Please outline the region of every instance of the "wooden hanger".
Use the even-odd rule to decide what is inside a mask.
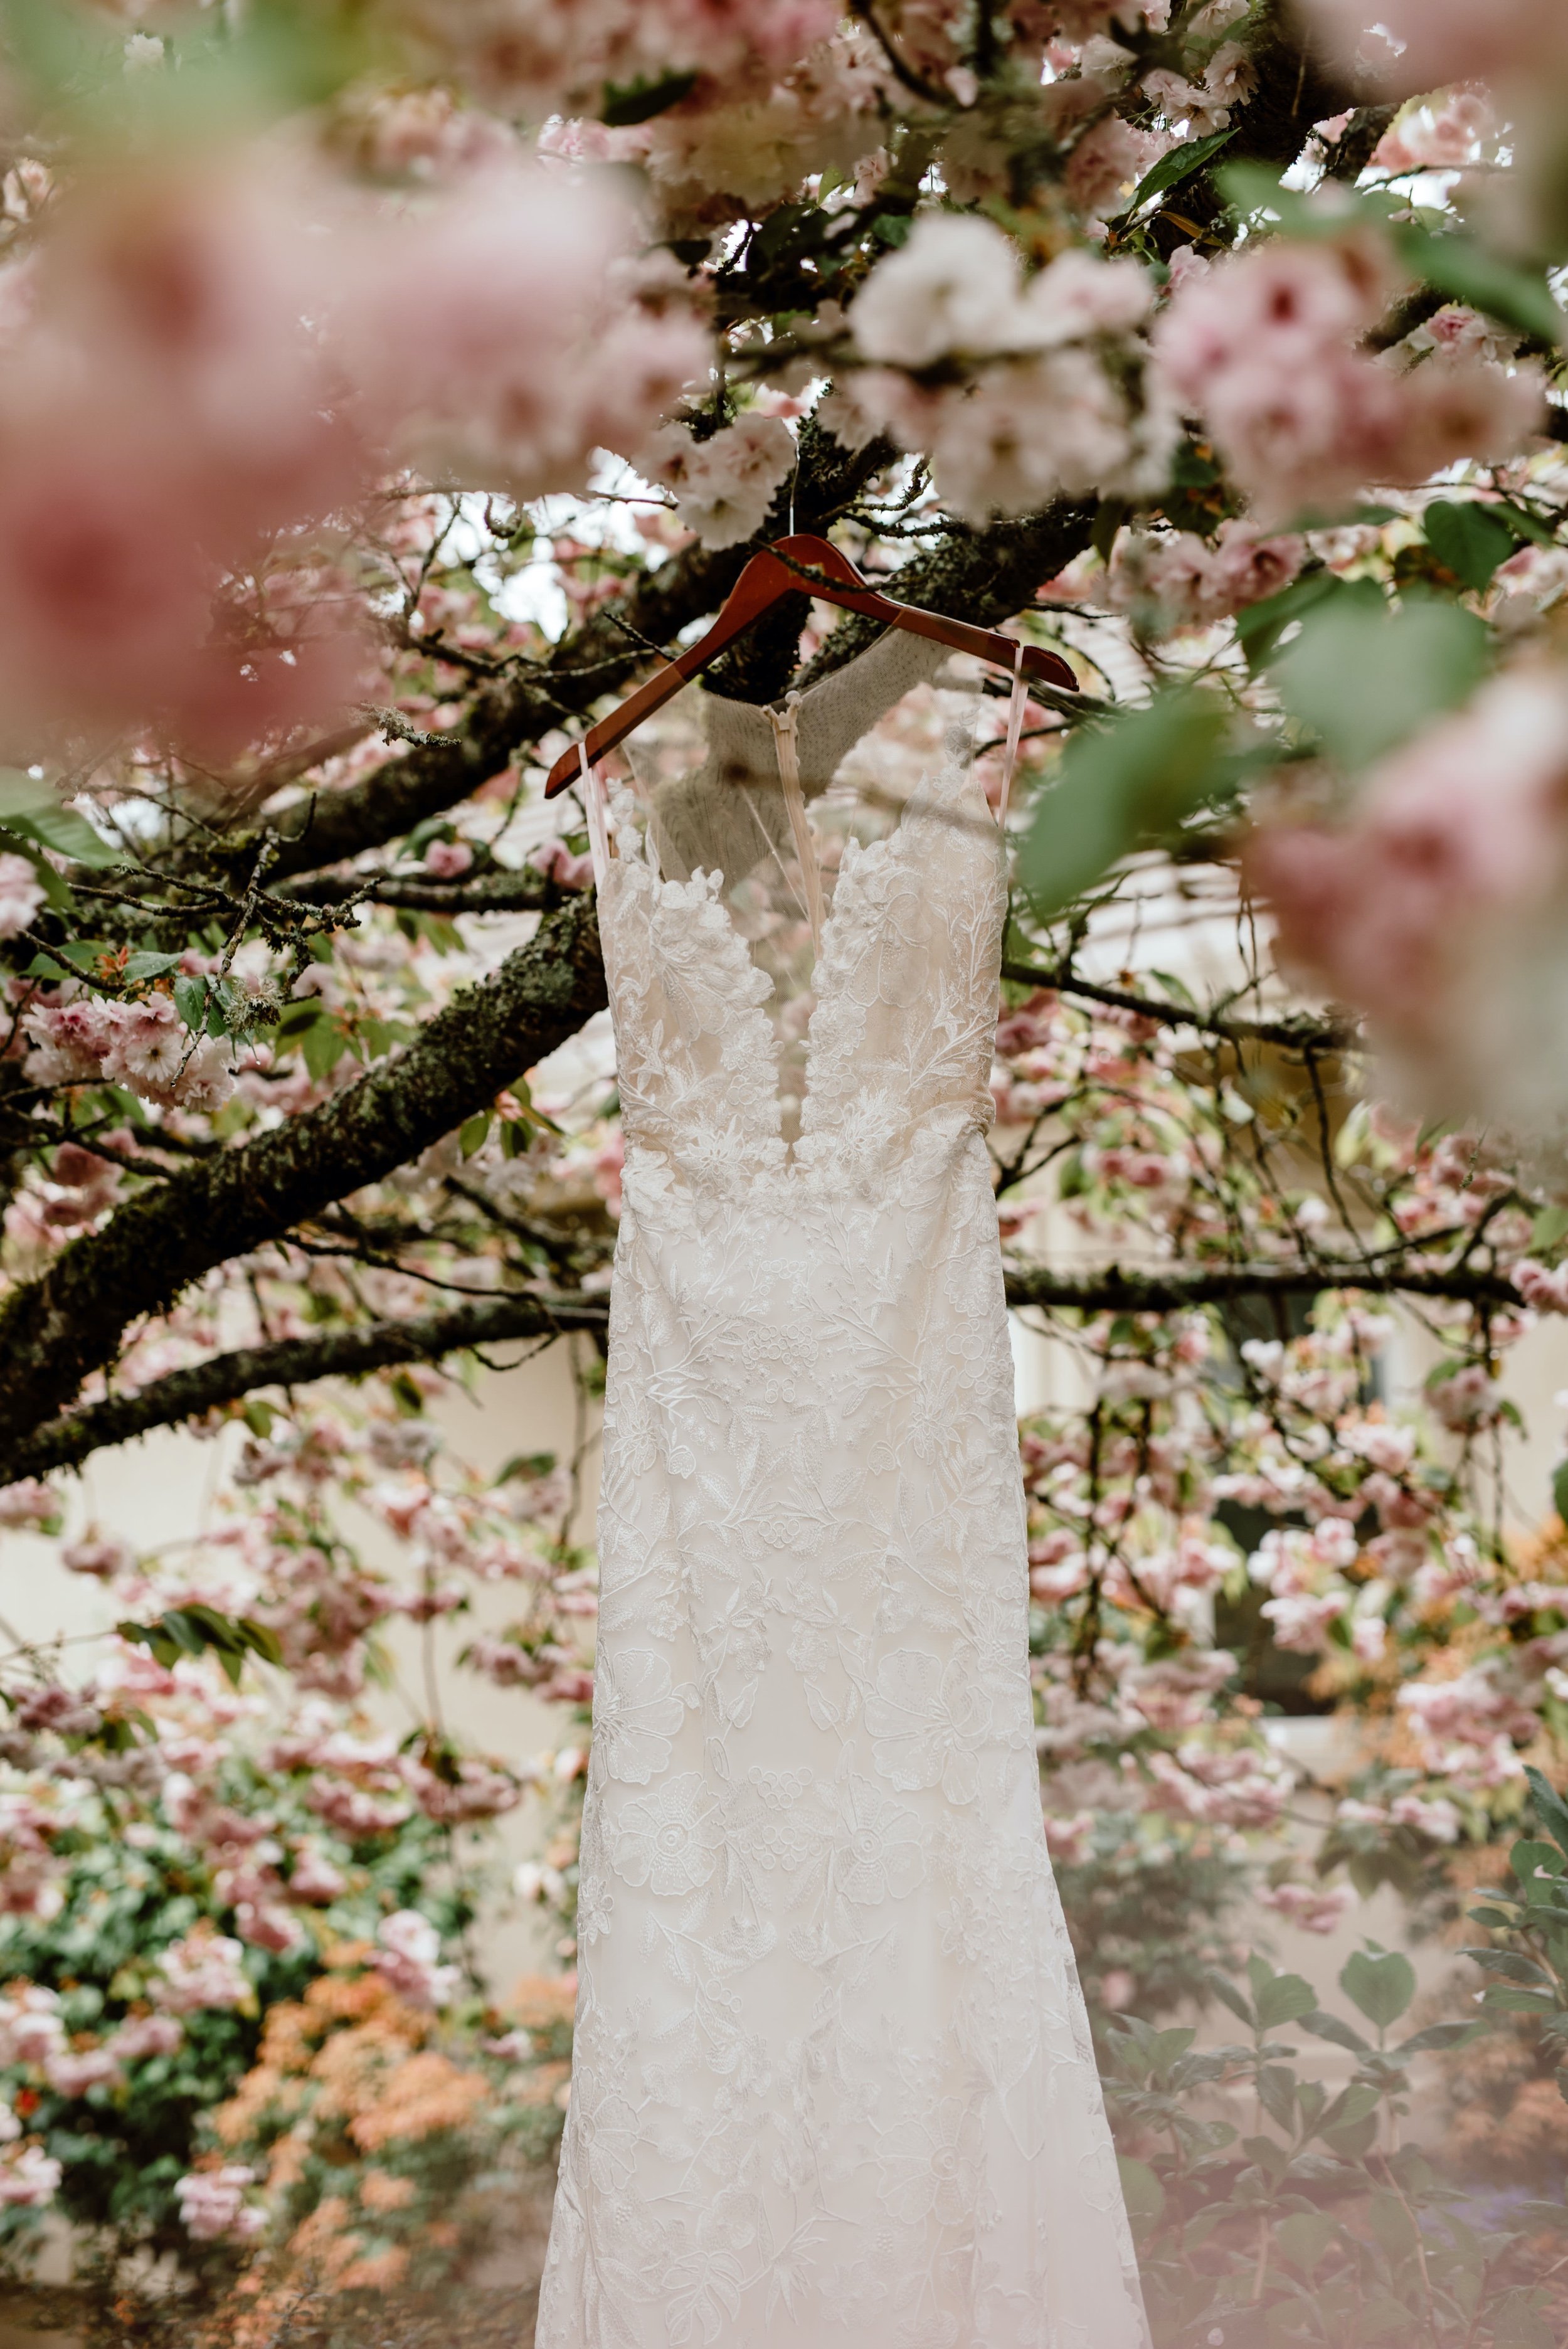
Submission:
[[[1078,679],[1065,659],[1042,648],[1022,647],[1011,636],[894,599],[873,588],[841,550],[821,536],[801,533],[782,538],[750,558],[708,632],[641,687],[554,762],[546,781],[545,797],[552,798],[581,777],[584,752],[590,765],[604,756],[708,665],[786,595],[803,593],[998,665],[1012,675],[1075,690]]]

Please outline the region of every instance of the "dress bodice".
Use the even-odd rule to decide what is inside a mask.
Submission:
[[[954,729],[940,769],[908,802],[895,828],[881,840],[845,843],[813,981],[798,1141],[783,1140],[779,1034],[768,1007],[774,985],[730,915],[723,873],[696,867],[686,880],[660,877],[655,843],[661,827],[637,822],[630,794],[618,796],[619,846],[602,884],[600,920],[617,1038],[619,1085],[628,1150],[656,1154],[686,1185],[729,1191],[784,1180],[865,1187],[902,1164],[917,1132],[934,1121],[949,1133],[988,1125],[998,970],[1007,892],[999,833],[971,771],[967,734]],[[810,722],[801,724],[803,781],[821,789],[828,748]],[[723,793],[733,747],[709,764],[712,792]],[[737,723],[719,704],[719,735],[732,746]]]

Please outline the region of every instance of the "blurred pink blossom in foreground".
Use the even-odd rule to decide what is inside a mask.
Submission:
[[[1484,6],[1472,0],[1380,0],[1375,8],[1363,0],[1300,0],[1303,18],[1315,26],[1322,47],[1342,64],[1366,67],[1391,91],[1407,95],[1429,90],[1452,81],[1516,73],[1536,75],[1544,67],[1568,61],[1568,12],[1559,0],[1491,0]]]
[[[526,497],[583,486],[594,448],[634,446],[708,355],[706,333],[664,280],[632,262],[638,232],[626,204],[567,171],[491,162],[412,211],[314,177],[281,157],[255,152],[227,165],[210,160],[86,181],[58,206],[34,256],[9,274],[0,383],[0,756],[30,758],[60,734],[109,740],[139,726],[201,759],[221,763],[260,739],[323,719],[366,688],[367,642],[336,595],[266,595],[267,566],[311,558],[310,531],[355,506],[389,465],[415,461],[443,480]]]
[[[1462,457],[1493,460],[1513,452],[1542,419],[1542,387],[1534,369],[1507,370],[1460,347],[1445,347],[1402,368],[1394,352],[1373,357],[1358,346],[1398,289],[1389,254],[1379,239],[1357,230],[1317,243],[1275,240],[1183,275],[1154,336],[1173,394],[1183,408],[1206,420],[1229,471],[1264,525],[1343,503],[1368,485],[1414,483]]]
[[[1280,957],[1298,977],[1365,1012],[1396,1070],[1422,1100],[1521,1119],[1561,1108],[1568,1094],[1563,1020],[1568,977],[1557,939],[1568,873],[1568,681],[1552,668],[1518,668],[1485,686],[1465,710],[1431,727],[1375,768],[1345,824],[1286,823],[1260,832],[1250,852],[1250,873],[1277,917]]]

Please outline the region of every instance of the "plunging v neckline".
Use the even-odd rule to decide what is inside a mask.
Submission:
[[[832,947],[841,932],[840,918],[846,882],[852,887],[869,864],[874,868],[889,862],[896,843],[908,837],[903,818],[891,833],[868,843],[853,843],[855,853],[847,868],[841,866],[811,969],[810,1007],[800,1036],[802,1084],[799,1097],[799,1130],[795,1141],[784,1141],[783,1129],[786,1098],[782,1083],[784,1055],[778,1027],[767,1007],[777,991],[777,981],[758,960],[724,895],[727,876],[718,870],[694,874],[689,883],[667,879],[656,871],[645,836],[640,864],[663,904],[694,911],[693,895],[699,882],[724,916],[724,933],[716,943],[723,958],[748,978],[760,977],[768,981],[769,993],[743,1009],[754,1016],[766,1034],[772,1111],[768,1140],[778,1142],[783,1150],[785,1172],[797,1172],[797,1144],[811,1132],[806,1112],[813,1099],[812,1073],[817,1058],[817,1029],[832,978]],[[629,870],[634,861],[617,856],[613,862]]]

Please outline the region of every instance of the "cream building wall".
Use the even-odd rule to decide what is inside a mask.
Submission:
[[[68,1502],[68,1532],[95,1522],[118,1533],[140,1552],[193,1543],[214,1523],[218,1495],[243,1436],[232,1427],[211,1442],[180,1431],[161,1431],[131,1444],[96,1455],[80,1478],[60,1480]],[[432,1410],[456,1451],[491,1475],[513,1454],[551,1451],[568,1458],[577,1436],[575,1390],[563,1347],[557,1345],[514,1371],[484,1374],[472,1398],[454,1385]],[[454,1664],[455,1653],[480,1629],[499,1630],[518,1609],[515,1586],[475,1586],[473,1610],[431,1626],[438,1689],[449,1723],[465,1744],[516,1764],[569,1743],[575,1733],[569,1711],[545,1704],[526,1689],[500,1689]],[[117,1610],[100,1583],[61,1568],[55,1541],[0,1529],[0,1630],[6,1646],[65,1638],[67,1675],[74,1652],[86,1662],[94,1637],[111,1630]],[[554,1964],[542,1911],[507,1898],[489,1921],[479,1951],[491,1981],[502,1990],[521,1972]],[[423,1716],[421,1632],[397,1622],[386,1639],[397,1666],[396,1686],[368,1692],[368,1708],[386,1726],[404,1733]],[[538,1850],[543,1823],[540,1802],[530,1795],[499,1823],[507,1871]],[[390,1535],[366,1513],[354,1511],[345,1528],[370,1562],[392,1564],[397,1552]],[[576,1535],[590,1537],[597,1497],[597,1429],[590,1427]]]

